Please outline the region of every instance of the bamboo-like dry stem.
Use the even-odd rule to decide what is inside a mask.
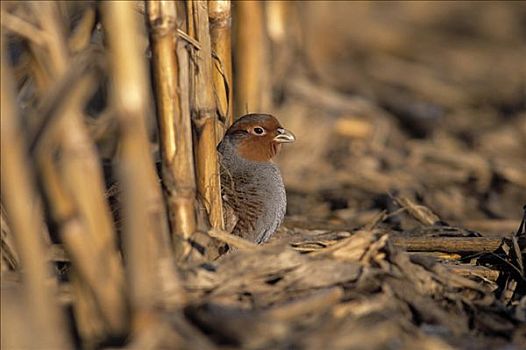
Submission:
[[[28,338],[27,333],[31,320],[31,310],[27,310],[27,308],[24,304],[24,296],[19,285],[12,287],[6,287],[5,277],[2,275],[2,294],[0,300],[0,317],[2,321],[0,324],[1,337],[0,338],[0,348],[5,349],[25,349],[36,348],[34,333]]]
[[[50,273],[47,262],[43,238],[41,234],[41,223],[43,216],[40,210],[31,178],[31,170],[27,163],[27,153],[20,132],[15,122],[20,119],[16,115],[14,92],[11,85],[10,74],[6,66],[6,61],[2,56],[1,71],[1,90],[2,94],[1,113],[1,151],[2,200],[6,208],[14,234],[16,246],[24,272],[25,305],[31,314],[30,325],[33,335],[34,346],[59,349],[68,347],[70,342],[64,331],[63,319],[52,297],[54,293],[46,281]]]
[[[210,24],[211,47],[214,55],[214,63],[213,76],[217,107],[218,111],[223,123],[224,131],[233,123],[233,92],[232,69],[231,32],[231,0],[208,0],[208,9]]]
[[[177,36],[175,3],[168,1],[148,1],[147,7],[151,36],[157,100],[158,120],[160,131],[160,142],[163,170],[163,179],[167,193],[168,208],[171,220],[171,225],[175,247],[176,255],[188,255],[190,246],[180,238],[188,239],[194,232],[196,228],[195,199],[195,177],[192,147],[192,139],[191,122],[189,114],[183,115],[181,105],[182,100],[180,93],[183,89],[178,88],[178,72],[179,68],[176,53],[176,40]]]
[[[70,100],[72,92],[77,91],[76,86],[81,83],[85,83],[86,75],[98,76],[101,72],[103,64],[101,54],[95,50],[88,49],[76,55],[70,61],[66,70],[59,80],[49,81],[48,77],[45,77],[47,84],[39,89],[45,93],[40,97],[41,101],[35,111],[29,118],[39,122],[40,123],[31,129],[34,129],[29,137],[30,143],[30,152],[33,153],[39,148],[46,148],[46,144],[42,144],[42,140],[53,140],[57,138],[46,134],[58,133],[56,129],[60,129],[61,122],[57,122],[54,118],[65,115],[56,112],[61,108]],[[44,73],[37,68],[33,68],[36,75]]]
[[[105,326],[104,322],[100,316],[97,303],[93,297],[93,293],[90,291],[90,287],[83,277],[80,277],[78,272],[75,270],[70,273],[69,278],[71,282],[71,288],[73,301],[72,305],[80,337],[83,341],[84,348],[93,348],[106,334]]]
[[[7,216],[4,209],[3,205],[0,205],[0,220],[1,242],[1,266],[0,271],[15,270],[19,268],[20,263],[20,259],[16,249],[12,233],[8,224],[7,220]]]
[[[44,33],[40,29],[24,20],[16,16],[12,15],[6,11],[2,7],[1,16],[1,25],[9,31],[34,42],[36,45],[43,46],[45,45],[46,38]]]
[[[83,245],[77,245],[69,243],[77,236],[88,238],[87,232],[75,214],[75,207],[71,197],[65,192],[65,188],[61,185],[61,181],[52,157],[52,153],[42,153],[38,159],[40,173],[51,207],[52,215],[56,221],[62,223],[60,228],[61,238],[68,253],[74,263],[74,274],[83,276],[71,279],[72,288],[77,294],[73,307],[78,312],[77,317],[83,321],[78,323],[80,336],[85,343],[93,343],[105,337],[105,327],[100,306],[87,311],[86,305],[96,306],[96,298],[102,306],[105,300],[110,300],[113,289],[99,283],[97,278],[91,278],[92,284],[88,283],[89,276],[97,275],[97,272],[87,273],[83,270],[97,268],[93,262],[98,260],[93,252],[93,242],[84,240]],[[108,328],[112,330],[111,324]],[[110,309],[114,308],[110,304]]]
[[[223,215],[219,175],[218,158],[216,150],[216,106],[213,88],[212,59],[208,19],[207,1],[188,1],[187,5],[192,8],[194,28],[195,37],[201,45],[201,49],[195,52],[194,62],[197,66],[194,75],[194,104],[192,110],[192,117],[196,130],[196,134],[198,190],[204,200],[212,227],[218,229],[223,229]]]
[[[77,127],[75,123],[81,124],[80,118],[81,114],[79,101],[86,100],[78,95],[84,94],[83,84],[79,84],[78,90],[72,97],[62,113],[68,115],[63,119],[63,128],[68,131],[68,136],[62,138],[63,152],[63,159],[61,163],[61,169],[63,174],[63,184],[71,196],[80,214],[79,218],[89,238],[85,236],[83,244],[79,244],[76,250],[70,243],[69,250],[75,252],[76,257],[85,256],[74,265],[78,269],[89,269],[88,265],[94,266],[95,278],[86,278],[87,282],[95,292],[95,297],[102,310],[111,310],[111,312],[103,311],[103,316],[108,324],[111,331],[117,333],[123,332],[125,327],[125,310],[123,290],[124,284],[122,265],[116,250],[114,231],[110,212],[102,190],[104,186],[98,163],[95,157],[95,152],[85,129]],[[76,230],[69,229],[63,239],[70,242],[75,231],[82,235],[82,227]],[[92,264],[93,259],[99,263]],[[88,173],[89,180],[85,178]],[[81,275],[87,277],[86,273]]]
[[[93,261],[98,261],[96,252],[91,241],[87,235],[82,224],[78,219],[74,218],[63,224],[62,233],[62,238],[64,247],[71,259],[74,269],[70,278],[73,291],[75,297],[73,305],[78,321],[78,327],[81,338],[85,344],[96,343],[105,337],[108,331],[106,328],[111,332],[123,332],[112,328],[112,321],[107,321],[101,308],[108,307],[113,310],[116,307],[111,303],[115,301],[117,305],[122,304],[122,300],[115,300],[115,298],[122,298],[121,294],[115,292],[113,288],[114,284],[110,283],[108,289],[100,281],[101,277],[104,278],[104,275],[100,276],[100,265]],[[122,313],[116,316],[122,318]]]
[[[71,51],[75,53],[80,51],[84,49],[89,45],[92,33],[92,29],[96,22],[96,13],[95,8],[91,7],[85,10],[80,22],[75,31],[71,36],[68,41],[68,46]]]
[[[82,110],[94,82],[85,76],[74,88],[68,102],[60,107],[55,113],[67,115],[66,119],[58,117],[55,136],[57,145],[61,147],[63,156],[60,160],[60,168],[57,169],[48,149],[40,149],[37,154],[43,178],[51,186],[45,186],[51,203],[55,221],[61,224],[62,239],[66,242],[79,233],[84,236],[84,249],[75,249],[68,251],[76,261],[75,268],[82,270],[93,261],[98,261],[97,277],[87,281],[100,307],[100,311],[110,333],[119,334],[125,331],[125,306],[122,292],[123,282],[123,274],[116,249],[114,229],[108,205],[104,196],[104,182],[94,146],[89,138],[85,126],[82,121]],[[32,3],[33,11],[37,13],[41,28],[47,35],[46,47],[43,51],[40,47],[32,47],[41,67],[46,67],[46,81],[50,83],[53,79],[62,78],[66,73],[70,59],[56,3]]]
[[[159,257],[167,257],[169,244],[168,228],[162,194],[156,175],[146,130],[146,116],[149,106],[147,89],[149,85],[146,70],[146,62],[142,51],[136,39],[139,35],[139,18],[135,17],[132,2],[104,2],[102,9],[103,19],[112,59],[110,63],[112,83],[111,97],[118,118],[121,137],[121,155],[119,163],[119,172],[123,191],[124,231],[124,242],[133,315],[133,330],[137,332],[148,326],[147,322],[155,304],[159,302],[159,290],[163,287],[159,278]]]
[[[258,1],[241,1],[236,3],[234,16],[235,18],[235,26],[234,30],[235,40],[235,65],[236,77],[234,87],[235,115],[242,115],[248,112],[261,112],[269,109],[271,104],[270,78],[268,40],[265,28],[264,11],[265,3]]]
[[[241,237],[233,235],[228,232],[214,229],[208,231],[208,233],[210,236],[228,244],[230,247],[241,250],[252,250],[257,248],[257,244],[256,244]]]

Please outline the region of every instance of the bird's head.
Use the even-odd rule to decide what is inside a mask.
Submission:
[[[293,133],[283,128],[274,116],[266,114],[248,114],[237,119],[227,131],[225,135],[225,139],[229,139],[235,147],[238,155],[243,158],[252,161],[265,162],[269,161],[278,154],[282,143],[291,143],[295,141],[295,137]]]

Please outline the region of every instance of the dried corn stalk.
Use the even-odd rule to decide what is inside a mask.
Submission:
[[[268,111],[271,106],[271,98],[270,79],[271,73],[269,67],[270,62],[269,58],[268,41],[265,23],[265,3],[257,1],[242,1],[236,2],[235,11],[235,53],[234,51],[236,76],[235,83],[235,115],[241,115],[251,112],[261,112]]]
[[[106,328],[109,333],[120,334],[125,331],[125,306],[122,292],[123,282],[123,274],[116,248],[114,230],[108,205],[104,195],[104,182],[94,146],[83,123],[83,108],[93,88],[92,77],[87,76],[79,79],[74,86],[70,86],[71,96],[58,101],[58,105],[51,109],[55,117],[54,122],[43,125],[51,130],[43,133],[48,139],[42,141],[35,151],[51,211],[55,221],[60,224],[61,237],[81,277],[90,287]],[[61,79],[69,76],[68,69],[71,60],[64,31],[64,24],[60,15],[57,3],[46,3],[32,2],[29,7],[37,20],[42,34],[46,39],[43,46],[31,41],[30,47],[36,59],[35,71],[41,78],[41,89],[42,103],[46,103],[62,84]],[[53,150],[60,150],[61,158],[54,159]],[[85,333],[81,329],[81,334],[90,337],[95,335]],[[93,318],[92,322],[100,322],[99,318]]]
[[[191,120],[189,114],[183,115],[181,106],[182,100],[180,91],[188,89],[188,85],[180,87],[178,70],[186,68],[178,66],[176,52],[176,10],[175,3],[170,1],[148,1],[147,6],[149,23],[150,27],[157,100],[158,117],[160,132],[160,141],[163,170],[163,179],[167,193],[168,210],[170,214],[173,239],[175,244],[176,256],[188,255],[189,245],[183,246],[181,238],[188,239],[196,229],[195,212],[195,178],[192,145]]]
[[[201,1],[187,1],[190,16],[188,20],[189,32],[194,34],[201,47],[194,52],[194,64],[196,65],[193,78],[193,94],[192,117],[196,129],[197,173],[198,179],[197,183],[199,192],[205,203],[212,228],[223,229],[223,221],[222,204],[219,177],[218,159],[216,149],[216,106],[213,87],[212,60],[208,18],[207,2]]]
[[[152,325],[149,321],[155,305],[159,303],[163,292],[167,285],[174,286],[175,273],[170,273],[170,249],[165,210],[161,191],[156,175],[146,130],[146,117],[149,108],[148,93],[148,82],[144,54],[135,39],[140,36],[139,28],[140,18],[135,16],[132,2],[105,2],[102,7],[103,13],[103,23],[107,32],[110,52],[112,56],[111,67],[112,86],[111,97],[118,117],[121,139],[121,156],[119,160],[119,169],[122,188],[124,219],[124,242],[128,273],[130,293],[133,314],[132,331],[139,332]],[[162,281],[159,274],[163,274]]]
[[[212,0],[208,2],[208,9],[210,25],[211,47],[214,60],[213,74],[214,86],[216,97],[217,109],[225,130],[233,123],[233,103],[232,66],[231,35],[231,2],[228,0]],[[218,138],[221,138],[222,133],[218,133]]]
[[[12,232],[8,224],[7,217],[3,204],[0,207],[0,219],[1,241],[1,267],[0,271],[15,270],[19,268],[20,260],[19,256],[16,250]]]
[[[69,336],[64,332],[64,320],[53,297],[56,292],[48,280],[50,276],[50,270],[46,260],[46,251],[41,229],[41,224],[43,217],[32,179],[30,166],[27,161],[27,150],[17,123],[20,119],[16,111],[14,94],[11,74],[6,66],[6,60],[2,56],[1,70],[1,90],[2,94],[1,113],[1,169],[2,179],[1,183],[2,201],[5,205],[13,232],[13,237],[23,270],[24,302],[24,312],[26,316],[27,326],[31,333],[31,346],[61,349],[67,348],[70,342]],[[2,46],[2,55],[5,51]]]

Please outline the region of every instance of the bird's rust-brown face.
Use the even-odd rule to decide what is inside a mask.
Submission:
[[[245,159],[253,161],[263,162],[270,161],[280,150],[281,144],[286,143],[291,143],[295,141],[295,136],[289,131],[283,128],[275,117],[265,114],[249,114],[238,119],[229,129],[226,134],[234,140],[239,155]]]

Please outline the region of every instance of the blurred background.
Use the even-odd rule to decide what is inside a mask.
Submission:
[[[526,5],[521,2],[395,2],[333,2],[267,3],[267,12],[271,47],[274,111],[285,124],[297,133],[298,143],[285,149],[280,160],[289,190],[290,203],[289,214],[323,218],[354,225],[364,224],[378,209],[389,208],[390,202],[385,193],[403,191],[431,208],[445,221],[487,231],[512,229],[526,200],[526,52]]]

